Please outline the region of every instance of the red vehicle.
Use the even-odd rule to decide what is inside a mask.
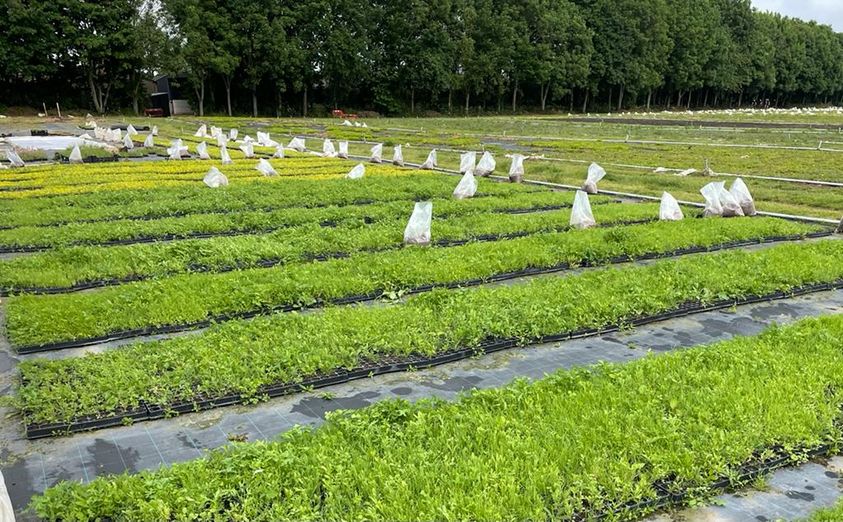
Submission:
[[[332,116],[341,119],[357,120],[357,115],[355,114],[344,113],[344,111],[340,109],[336,109],[332,111]]]

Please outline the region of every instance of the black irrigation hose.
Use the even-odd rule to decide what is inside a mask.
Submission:
[[[281,305],[238,313],[217,315],[207,319],[190,323],[159,326],[117,331],[101,336],[35,345],[15,347],[18,354],[26,354],[75,348],[131,338],[174,333],[207,327],[213,324],[234,320],[247,319],[274,313],[283,313],[300,310],[321,308],[328,305],[345,305],[373,301],[384,296],[384,292],[379,290],[370,293],[325,300],[316,299],[312,304]],[[423,285],[406,290],[403,295],[410,295],[427,292],[436,289],[455,289],[515,279],[520,277],[547,274],[578,268],[596,267],[638,261],[660,259],[768,243],[791,241],[830,236],[834,232],[827,231],[801,235],[768,237],[760,239],[736,241],[708,247],[690,247],[662,253],[650,253],[637,256],[621,256],[596,262],[582,261],[575,266],[568,263],[562,263],[548,268],[530,268],[512,272],[500,273],[487,277],[455,282]]]
[[[137,275],[120,278],[102,279],[78,283],[68,286],[38,287],[0,287],[0,297],[21,294],[48,295],[61,294],[142,281],[162,276],[170,276],[186,273],[223,273],[238,270],[261,268],[270,268],[289,263],[312,261],[325,261],[331,259],[344,258],[356,252],[373,253],[397,250],[405,246],[400,243],[343,252],[339,251],[317,254],[303,254],[300,258],[286,259],[266,259],[258,260],[253,264],[242,264],[223,266],[216,268],[200,265],[190,265],[183,271],[152,275]],[[464,245],[471,242],[489,242],[520,238],[543,233],[568,231],[572,227],[566,226],[552,230],[524,231],[505,234],[487,234],[471,236],[464,239],[441,240],[430,243],[435,247],[450,247]],[[656,217],[651,219],[633,220],[599,224],[598,228],[609,228],[621,226],[651,223],[657,221]],[[333,222],[322,222],[322,226],[331,227],[338,226]],[[373,222],[370,218],[363,218],[368,225]],[[514,213],[528,213],[520,209]]]
[[[143,400],[137,409],[114,412],[104,416],[84,416],[68,422],[48,423],[26,423],[25,435],[28,440],[124,425],[124,419],[130,419],[134,422],[154,420],[178,414],[200,411],[244,403],[255,397],[277,397],[343,383],[372,376],[428,368],[481,355],[485,355],[522,346],[522,339],[510,339],[490,339],[473,348],[456,349],[433,356],[414,355],[402,356],[384,356],[375,361],[366,362],[353,369],[338,369],[329,373],[310,376],[297,383],[276,383],[260,387],[255,394],[244,395],[237,393],[214,397],[198,394],[193,399],[167,405],[151,404]],[[542,336],[530,342],[534,344],[564,341],[615,332],[625,328],[639,326],[698,313],[729,308],[736,306],[785,299],[808,294],[843,288],[843,278],[829,283],[816,283],[793,288],[786,292],[778,291],[763,295],[748,295],[741,298],[722,299],[706,304],[696,301],[686,303],[671,310],[648,316],[642,316],[599,328],[586,328]]]

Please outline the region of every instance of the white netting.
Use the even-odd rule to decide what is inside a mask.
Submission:
[[[205,137],[207,133],[207,126],[203,123],[197,130],[194,135],[194,137]]]
[[[383,147],[383,143],[378,143],[373,146],[370,150],[370,161],[374,163],[381,163],[382,161]]]
[[[291,140],[287,146],[288,150],[289,149],[295,150],[299,152],[305,152],[306,148],[305,140],[303,138],[295,137],[291,139]]]
[[[128,135],[133,136],[138,135],[138,132],[131,123],[127,127],[126,131]]]
[[[82,163],[83,160],[80,149],[78,145],[74,145],[74,146],[69,156],[69,163]]]
[[[588,195],[585,191],[578,190],[575,195],[573,206],[571,212],[569,225],[578,229],[588,228],[597,225],[590,206]]]
[[[463,199],[472,197],[475,195],[477,188],[477,181],[471,169],[464,174],[454,190],[453,195],[456,199]]]
[[[349,155],[348,148],[348,141],[338,141],[338,152],[337,154],[339,158],[348,159]]]
[[[675,221],[682,220],[684,216],[682,211],[676,199],[672,195],[667,192],[663,192],[660,202],[659,215],[659,220]]]
[[[143,147],[147,148],[154,147],[154,135],[150,133],[146,137],[143,143]]]
[[[226,146],[228,139],[223,134],[219,134],[216,138],[217,142],[217,146],[220,147]]]
[[[211,167],[207,174],[204,176],[203,181],[208,187],[212,188],[216,188],[228,185],[228,178],[217,169],[217,167]]]
[[[266,176],[278,175],[276,171],[273,167],[268,160],[261,158],[256,167],[256,169]]]
[[[166,149],[170,160],[181,160],[181,153],[183,148],[181,139],[177,139],[172,141],[170,147]]]
[[[461,154],[460,159],[460,163],[459,172],[464,173],[470,170],[474,171],[476,160],[476,152],[470,151]]]
[[[437,152],[434,148],[428,155],[425,161],[421,166],[422,169],[433,169],[437,167]]]
[[[740,206],[745,216],[755,216],[757,212],[753,199],[748,188],[742,179],[738,176],[733,182],[729,192],[735,199]]]
[[[511,182],[518,183],[522,181],[524,173],[524,169],[523,164],[525,157],[520,154],[513,154],[511,157],[511,163],[509,171],[509,178]]]
[[[232,164],[232,160],[229,153],[228,153],[226,145],[223,144],[219,149],[220,149],[220,153],[221,163],[224,165]]]
[[[280,144],[276,146],[275,153],[273,154],[273,158],[277,158],[281,159],[285,157],[283,145],[282,147]]]
[[[401,145],[395,145],[394,148],[393,153],[392,164],[399,166],[404,166],[404,163],[402,147]]]
[[[246,158],[254,158],[254,149],[252,141],[246,141],[238,147],[244,154]]]
[[[345,126],[353,126],[351,122],[347,119],[343,121],[342,125]]]
[[[152,128],[151,133],[153,136],[157,136],[158,134],[158,126],[156,125],[155,124]]]
[[[718,196],[723,210],[721,215],[724,217],[735,217],[744,216],[743,210],[737,200],[725,187],[725,182],[718,182]]]
[[[132,140],[130,135],[128,133],[124,136],[123,141],[123,145],[126,149],[127,150],[131,150],[134,148],[134,144]]]
[[[595,163],[591,163],[588,168],[587,178],[582,187],[582,190],[590,194],[597,194],[597,184],[606,174],[605,170],[599,165]]]
[[[206,142],[202,141],[196,147],[196,151],[198,155],[200,160],[210,160],[211,158],[208,152]]]
[[[25,163],[15,151],[10,149],[6,153],[6,157],[8,161],[10,161],[12,167],[21,167],[25,166]]]
[[[351,179],[359,179],[363,177],[365,173],[365,167],[362,163],[358,164],[347,173],[346,178]]]
[[[412,214],[404,231],[404,244],[417,244],[422,245],[429,244],[431,239],[432,205],[430,201],[416,203]]]
[[[229,132],[229,139],[232,141],[236,141],[239,133],[238,129],[234,128],[231,128]]]
[[[325,139],[323,142],[322,152],[323,156],[328,157],[336,157],[337,153],[335,147],[333,143],[330,139]]]
[[[482,176],[486,176],[491,174],[495,170],[496,166],[496,162],[494,158],[490,152],[485,151],[482,156],[475,169],[475,175]]]

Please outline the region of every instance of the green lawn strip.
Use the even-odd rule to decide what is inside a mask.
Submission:
[[[821,509],[815,512],[810,516],[806,518],[803,522],[840,522],[843,518],[843,499],[836,502],[833,506]]]
[[[129,242],[153,239],[186,238],[200,234],[235,234],[267,232],[283,227],[329,222],[333,223],[368,220],[377,221],[401,217],[408,218],[412,210],[413,201],[396,201],[368,205],[307,208],[283,208],[275,210],[263,209],[225,213],[196,214],[147,220],[130,219],[70,224],[46,227],[22,227],[0,230],[0,248],[53,248],[83,244],[105,244],[117,241]],[[542,191],[513,194],[509,197],[481,197],[461,202],[454,202],[449,191],[439,196],[447,212],[454,213],[528,209],[572,204],[572,194],[565,192]],[[594,203],[605,203],[612,200],[607,196],[598,196]],[[494,186],[495,182],[486,182],[483,188]]]
[[[843,398],[843,317],[832,316],[768,330],[762,334],[656,356],[621,365],[606,364],[586,369],[562,370],[537,381],[518,380],[502,388],[474,391],[453,402],[428,398],[413,404],[397,398],[362,409],[332,413],[319,429],[297,428],[270,442],[234,443],[193,461],[131,475],[100,477],[88,484],[66,481],[33,498],[32,507],[42,519],[68,521],[101,519],[147,521],[200,519],[239,520],[514,520],[569,519],[576,514],[590,518],[629,502],[653,499],[659,494],[652,483],[671,476],[679,486],[694,490],[691,499],[706,495],[713,480],[734,472],[760,450],[780,445],[791,449],[841,441],[837,423]],[[502,313],[494,301],[476,320],[492,315],[511,319],[514,309]]]
[[[454,284],[534,268],[538,269],[608,261],[616,257],[668,252],[687,247],[723,244],[731,241],[806,233],[814,227],[768,218],[746,218],[742,219],[687,220],[682,222],[661,222],[627,227],[539,234],[517,239],[474,243],[446,248],[407,248],[395,251],[355,254],[347,258],[315,263],[220,273],[182,274],[168,278],[138,282],[85,293],[12,297],[7,302],[7,332],[13,345],[19,347],[100,337],[112,333],[173,325],[189,325],[208,320],[265,312],[291,306],[307,306],[335,300],[434,285]]]
[[[65,288],[82,283],[113,280],[144,279],[186,272],[213,272],[302,261],[319,256],[331,256],[369,250],[385,250],[401,247],[403,240],[403,232],[412,207],[411,203],[402,202],[361,207],[296,210],[254,215],[254,227],[263,228],[274,215],[284,216],[284,223],[290,227],[266,234],[215,237],[202,239],[133,244],[108,247],[92,246],[62,248],[0,261],[0,288],[8,293],[33,288]],[[457,241],[475,239],[498,239],[502,236],[567,230],[570,217],[570,209],[512,214],[502,213],[511,210],[527,210],[553,204],[565,204],[558,193],[544,192],[537,194],[521,194],[508,197],[435,201],[437,219],[433,221],[432,234],[437,241]],[[605,197],[593,202],[595,215],[604,225],[657,219],[658,204],[595,204],[608,201]],[[320,226],[326,220],[337,222],[335,227]]]
[[[279,180],[275,183],[248,182],[212,190],[204,186],[151,189],[140,193],[136,190],[124,190],[11,201],[0,201],[0,226],[35,226],[98,220],[139,218],[143,219],[195,213],[241,211],[298,207],[315,207],[333,205],[349,205],[361,202],[406,200],[416,200],[434,197],[450,197],[459,179],[429,172],[416,172],[411,175],[398,177],[371,175],[359,180],[315,180],[299,178]],[[480,180],[477,195],[499,195],[544,192],[548,190],[524,185],[489,182]]]

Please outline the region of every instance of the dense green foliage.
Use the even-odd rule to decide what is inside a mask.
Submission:
[[[96,478],[92,483],[64,482],[34,499],[34,511],[47,520],[78,521],[100,519],[146,521],[173,520],[518,520],[570,519],[575,514],[595,516],[605,509],[657,496],[654,481],[673,476],[676,487],[705,488],[772,446],[791,448],[838,442],[843,383],[843,316],[833,316],[773,329],[757,337],[742,338],[629,363],[558,372],[537,382],[518,381],[502,388],[474,392],[452,403],[430,399],[413,404],[398,399],[359,410],[331,414],[322,428],[293,430],[278,441],[234,444],[198,460],[132,476]],[[452,304],[466,295],[424,297]],[[474,317],[498,314],[497,301]],[[536,282],[530,291],[553,283]]]
[[[731,220],[691,220],[595,230],[541,233],[517,239],[489,242],[478,242],[447,248],[412,247],[383,252],[359,253],[343,258],[321,262],[242,270],[232,272],[183,274],[161,279],[144,281],[83,293],[11,297],[7,302],[7,333],[15,347],[91,338],[134,329],[170,325],[187,325],[216,318],[271,311],[283,307],[308,306],[337,299],[402,291],[428,285],[438,286],[459,283],[532,268],[550,268],[565,264],[576,265],[585,261],[600,263],[615,257],[667,252],[680,248],[740,240],[799,233],[812,228],[780,220],[747,218]],[[620,212],[655,212],[654,208],[632,204],[627,211],[623,205]]]
[[[275,0],[132,0],[25,2],[17,0],[0,4],[0,17],[10,29],[0,33],[0,96],[5,102],[38,105],[46,98],[102,111],[142,102],[142,80],[156,72],[175,72],[182,84],[182,96],[190,96],[200,116],[212,105],[214,110],[294,114],[340,104],[392,113],[476,107],[501,111],[504,103],[516,110],[520,99],[534,107],[603,107],[621,107],[639,104],[690,106],[754,103],[768,104],[836,101],[843,92],[843,39],[829,27],[753,10],[749,0],[417,0],[409,3],[357,0],[304,0],[293,5]]]

